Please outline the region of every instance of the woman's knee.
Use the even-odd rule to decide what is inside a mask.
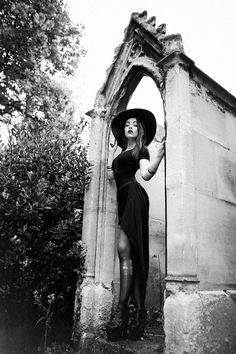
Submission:
[[[118,246],[118,251],[120,259],[121,258],[125,258],[130,259],[130,242],[127,235],[122,231],[120,235]]]

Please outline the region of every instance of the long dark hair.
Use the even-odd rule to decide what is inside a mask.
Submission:
[[[138,135],[136,139],[136,144],[132,152],[132,154],[135,158],[137,162],[139,158],[139,155],[140,151],[144,148],[146,141],[146,135],[145,128],[143,123],[137,119],[138,129]]]
[[[132,152],[132,154],[135,158],[137,162],[138,160],[140,151],[144,148],[146,141],[146,136],[145,127],[143,123],[139,120],[137,118],[138,134],[138,135],[136,139],[136,144]],[[127,146],[127,140],[123,135],[123,150],[125,150]]]

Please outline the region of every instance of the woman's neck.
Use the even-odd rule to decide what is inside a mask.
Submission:
[[[127,141],[127,145],[126,150],[129,150],[134,148],[136,144],[136,139],[128,139]]]

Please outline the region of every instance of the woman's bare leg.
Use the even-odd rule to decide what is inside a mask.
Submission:
[[[113,314],[112,318],[107,327],[107,335],[108,339],[112,341],[119,340],[126,337],[129,315],[127,306],[126,306],[129,298],[131,289],[133,273],[133,267],[131,257],[131,249],[129,240],[126,234],[121,230],[118,246],[118,251],[120,263],[120,288],[119,301],[116,310]]]
[[[133,267],[131,257],[131,249],[130,242],[128,238],[128,237],[122,229],[121,231],[118,246],[118,251],[120,263],[120,290],[119,301],[118,306],[122,308],[126,305],[130,295],[131,288],[133,277]]]

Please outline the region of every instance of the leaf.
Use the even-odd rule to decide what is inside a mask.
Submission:
[[[36,321],[35,328],[41,321],[46,320],[46,316],[41,317],[37,322]]]

